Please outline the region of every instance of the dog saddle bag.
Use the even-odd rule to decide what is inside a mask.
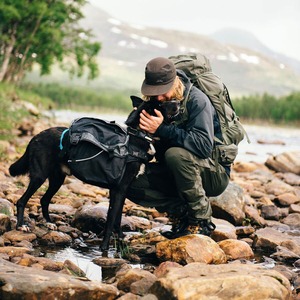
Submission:
[[[115,123],[95,118],[87,117],[83,117],[73,121],[69,129],[68,135],[69,137],[68,143],[67,158],[68,165],[72,173],[79,179],[87,183],[105,188],[109,188],[118,184],[123,176],[128,155],[128,143],[129,137],[126,129]]]

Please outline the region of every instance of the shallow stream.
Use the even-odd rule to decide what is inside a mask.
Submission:
[[[87,279],[98,281],[102,281],[102,268],[91,261],[96,257],[101,256],[101,252],[96,247],[94,248],[90,247],[88,251],[82,251],[76,250],[70,247],[67,247],[62,249],[52,249],[52,250],[48,248],[45,254],[45,257],[55,261],[62,262],[66,260],[70,260],[84,272],[85,272]]]
[[[77,266],[85,273],[87,278],[91,280],[98,281],[102,281],[106,278],[110,278],[114,270],[109,268],[103,268],[92,261],[98,257],[102,257],[102,253],[99,249],[99,246],[89,245],[88,248],[84,248],[84,250],[76,249],[69,247],[61,248],[63,247],[56,247],[52,248],[48,247],[39,247],[34,250],[36,251],[35,255],[44,257],[59,262],[64,262],[65,260],[69,260]],[[117,252],[115,248],[110,248],[107,257],[116,258],[116,257],[121,258]],[[134,268],[142,268],[143,264],[130,264]]]

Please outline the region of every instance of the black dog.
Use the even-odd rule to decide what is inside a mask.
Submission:
[[[52,230],[56,227],[51,222],[48,210],[49,204],[52,198],[62,185],[67,174],[66,170],[68,166],[67,161],[67,157],[61,158],[59,146],[62,132],[67,128],[64,127],[53,127],[43,131],[35,136],[31,139],[23,156],[10,166],[9,171],[12,176],[16,176],[24,174],[29,174],[30,181],[27,189],[17,203],[17,230],[29,231],[29,229],[24,223],[24,210],[28,201],[41,185],[48,179],[49,183],[48,189],[41,199],[41,203],[43,216]],[[120,227],[122,212],[127,190],[131,182],[137,176],[143,162],[135,160],[126,164],[125,171],[120,183],[117,187],[109,187],[110,191],[110,202],[105,229],[103,232],[103,239],[101,247],[102,250],[107,250],[109,247],[110,236],[114,230],[121,238],[122,234]],[[154,99],[146,102],[139,98],[132,96],[131,99],[135,108],[129,115],[125,123],[129,129],[129,143],[133,144],[146,152],[149,150],[152,138],[145,134],[140,134],[139,125],[140,112],[144,110],[153,115],[154,109],[158,109],[164,114],[161,103]]]

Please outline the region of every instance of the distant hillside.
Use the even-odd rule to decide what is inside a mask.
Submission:
[[[239,29],[231,28],[226,28],[217,31],[209,36],[210,37],[224,44],[228,44],[235,45],[253,50],[264,55],[282,63],[288,66],[294,70],[300,75],[300,61],[275,52],[267,47],[262,43],[251,33],[247,31]]]
[[[99,78],[89,83],[83,80],[75,79],[71,82],[65,74],[58,70],[51,76],[47,76],[43,80],[63,82],[65,84],[73,84],[86,86],[97,89],[106,88],[126,89],[138,93],[144,74],[144,68],[147,61],[156,56],[169,56],[189,52],[201,52],[210,58],[214,72],[221,77],[233,96],[247,95],[266,92],[277,96],[289,93],[299,88],[300,76],[279,57],[274,57],[273,53],[266,53],[263,49],[263,45],[256,49],[249,45],[246,32],[236,40],[241,41],[243,35],[246,40],[238,44],[237,42],[228,44],[228,40],[221,41],[216,35],[214,38],[197,34],[172,30],[137,26],[112,19],[110,15],[98,8],[87,5],[84,10],[85,18],[83,25],[93,30],[96,40],[102,43],[102,48],[99,58],[101,73]],[[35,81],[40,80],[35,73],[31,76]],[[234,41],[232,36],[229,41]],[[258,45],[254,38],[254,42]]]

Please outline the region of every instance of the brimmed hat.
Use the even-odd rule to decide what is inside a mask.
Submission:
[[[145,79],[143,82],[141,89],[142,94],[146,96],[154,96],[161,95],[167,93],[171,89],[173,84],[176,77],[176,70],[174,65],[172,61],[166,58],[161,57],[157,57],[149,61],[145,69]]]

